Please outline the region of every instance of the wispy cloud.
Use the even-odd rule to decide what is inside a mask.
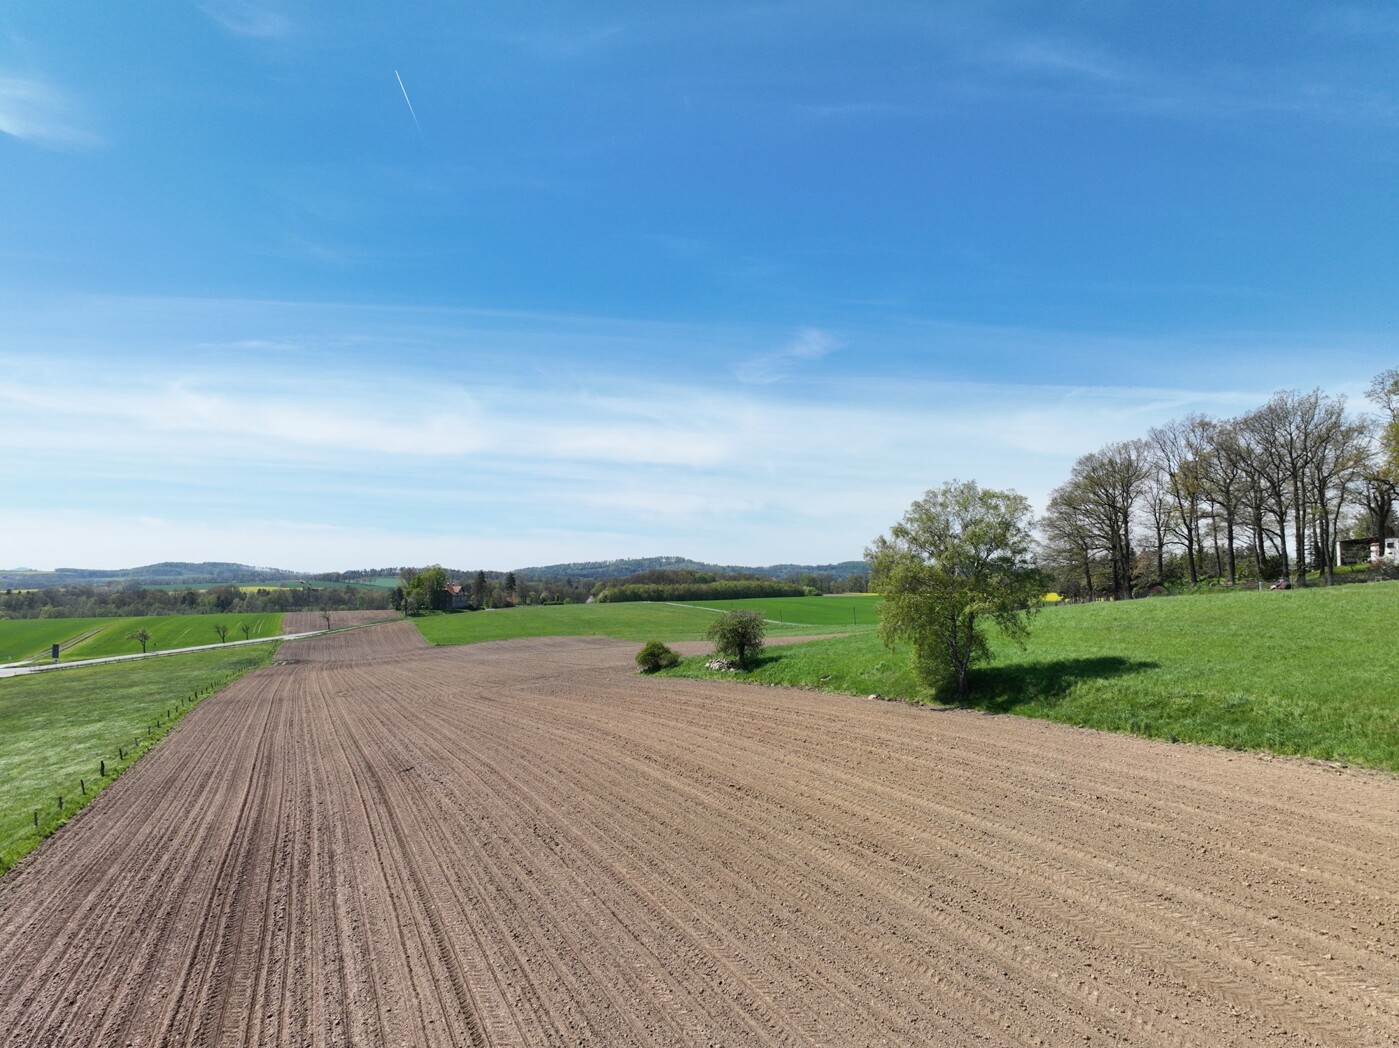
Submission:
[[[987,75],[998,77],[1000,90],[1023,92],[1045,100],[1169,118],[1217,121],[1275,114],[1324,119],[1393,122],[1399,115],[1399,99],[1386,82],[1366,84],[1354,68],[1334,63],[1321,72],[1296,55],[1290,64],[1286,56],[1261,67],[1234,56],[1191,68],[1166,63],[1152,53],[1132,54],[1090,38],[1009,34],[1005,38],[980,43],[964,40],[965,56]],[[986,82],[989,90],[996,90],[996,78]]]
[[[821,359],[839,348],[840,341],[827,332],[813,328],[803,330],[789,343],[777,351],[761,355],[740,363],[735,369],[735,376],[743,383],[753,385],[769,385],[790,377],[800,365]]]
[[[16,384],[0,384],[0,402],[13,411],[64,419],[66,431],[74,436],[75,446],[92,443],[187,451],[192,437],[211,440],[200,453],[216,457],[221,453],[219,441],[236,442],[241,455],[258,448],[281,455],[293,448],[321,449],[351,455],[365,453],[429,458],[470,454],[489,443],[470,419],[469,401],[459,397],[451,413],[442,405],[420,414],[408,403],[393,405],[384,400],[375,412],[367,389],[358,397],[335,399],[334,395],[311,397],[249,389],[233,394],[211,391],[187,380],[138,388],[109,381],[97,387],[71,383],[63,389],[46,389]]]
[[[102,144],[101,138],[85,126],[72,100],[64,93],[42,80],[0,73],[0,132],[47,148],[92,148]]]
[[[1196,410],[1224,417],[1257,405],[1269,393],[1187,367],[1201,388],[1121,384],[1073,385],[1081,364],[1031,377],[1002,351],[1014,345],[1057,360],[1091,345],[1091,356],[1199,360],[1168,339],[1096,341],[1082,333],[920,326],[912,340],[936,362],[965,356],[1006,361],[1004,381],[957,381],[907,355],[889,355],[890,332],[861,332],[862,359],[811,368],[840,344],[831,332],[810,328],[743,363],[751,382],[735,383],[719,364],[738,345],[760,345],[771,333],[582,318],[278,303],[103,299],[93,310],[104,334],[77,338],[66,327],[81,305],[46,313],[11,301],[9,339],[0,359],[0,483],[23,499],[0,513],[12,561],[125,564],[164,559],[230,559],[317,569],[420,561],[500,567],[651,552],[680,553],[728,563],[829,561],[855,555],[923,490],[955,475],[1020,490],[1039,505],[1081,454]],[[58,544],[61,526],[98,506],[130,543],[107,558],[67,533],[83,557]],[[1311,343],[1292,353],[1264,332],[1246,342],[1266,346],[1274,371],[1295,358],[1319,369],[1287,371],[1303,386],[1338,368]],[[644,368],[679,347],[706,362],[684,371]],[[1374,347],[1345,356],[1367,376]],[[618,369],[614,354],[623,345],[638,366]],[[493,351],[536,366],[501,367]],[[161,529],[140,524],[143,516],[167,520]],[[803,382],[780,382],[806,366]]]
[[[238,36],[265,39],[284,39],[294,34],[295,26],[291,19],[281,12],[265,5],[242,0],[206,0],[198,6],[210,18],[227,31]]]
[[[1034,75],[1046,75],[1109,83],[1130,83],[1140,78],[1140,72],[1122,60],[1099,47],[1061,38],[1045,37],[1022,37],[990,50],[990,61],[1003,63],[1012,69]]]

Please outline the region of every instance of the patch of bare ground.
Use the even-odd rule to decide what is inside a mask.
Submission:
[[[282,632],[288,634],[310,632],[326,629],[326,613],[330,618],[330,628],[335,629],[356,625],[363,625],[392,620],[398,618],[397,612],[381,610],[349,610],[324,613],[317,611],[291,612],[285,613],[283,617]]]
[[[1037,722],[734,684],[646,679],[631,672],[635,645],[596,639],[532,640],[432,649],[402,623],[284,645],[290,663],[255,672],[194,710],[162,745],[0,883],[0,1037],[6,1045],[665,1045],[870,1044],[1394,1045],[1399,1036],[1399,779],[1075,730]]]

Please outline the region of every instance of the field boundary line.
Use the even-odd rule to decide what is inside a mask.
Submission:
[[[671,606],[702,610],[716,614],[724,614],[725,610],[721,609],[717,609],[695,604],[688,604],[672,601],[661,602]],[[776,625],[790,625],[813,626],[818,624],[791,622],[768,618],[764,618],[762,621]]]

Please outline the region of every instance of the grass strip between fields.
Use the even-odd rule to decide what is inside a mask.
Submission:
[[[249,671],[270,663],[279,645],[265,644],[186,654],[167,658],[101,665],[0,679],[0,873],[4,872],[68,820],[166,734],[198,701]]]

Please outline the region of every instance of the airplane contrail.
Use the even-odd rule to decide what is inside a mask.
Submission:
[[[395,75],[408,108],[418,130],[421,136],[421,127],[400,75],[395,68]]]

